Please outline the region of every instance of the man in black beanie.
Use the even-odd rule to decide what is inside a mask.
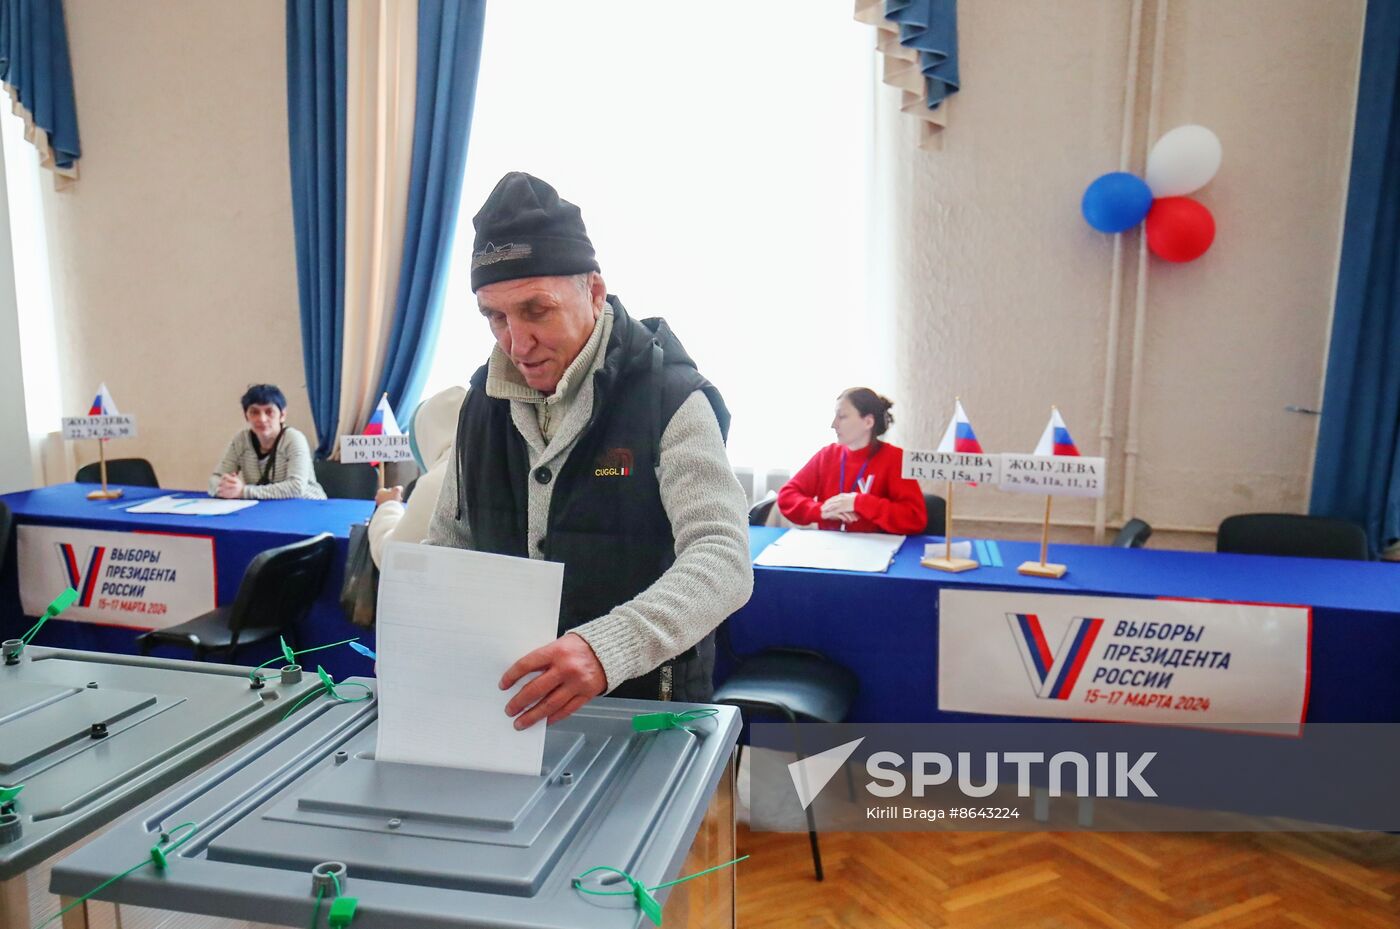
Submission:
[[[607,290],[579,209],[538,178],[515,171],[502,178],[475,217],[471,284],[497,343],[488,362],[475,373],[460,413],[453,457],[429,530],[429,543],[558,561],[565,565],[558,639],[516,661],[499,682],[503,690],[538,672],[505,706],[518,728],[563,719],[599,694],[705,702],[712,694],[713,628],[747,601],[752,587],[744,494],[730,468],[723,442],[730,418],[718,390],[703,377],[663,319],[634,320]]]

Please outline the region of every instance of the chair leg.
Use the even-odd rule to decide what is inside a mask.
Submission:
[[[140,654],[143,656],[149,656],[153,650],[155,643],[150,637],[140,639]]]
[[[812,853],[815,877],[818,882],[824,881],[824,870],[822,864],[818,835],[812,805],[809,804],[805,811],[807,821],[809,829],[809,839]],[[788,720],[793,727],[794,747],[798,762],[805,760],[805,754],[800,747],[800,738],[797,720],[791,713],[787,713]]]

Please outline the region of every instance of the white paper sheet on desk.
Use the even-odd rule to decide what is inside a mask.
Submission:
[[[761,552],[754,560],[755,565],[778,567],[797,567],[877,573],[885,572],[906,537],[881,533],[854,533],[834,531],[792,529],[786,532]]]
[[[255,500],[241,500],[194,498],[182,498],[171,495],[166,495],[126,508],[126,512],[134,514],[222,515],[240,511],[256,505],[259,501]]]
[[[534,677],[529,675],[508,692],[498,689],[500,678],[517,659],[556,638],[563,573],[563,564],[394,541],[385,547],[378,592],[376,641],[379,714],[376,760],[437,765],[538,776],[541,770],[546,726],[542,722],[518,732],[504,709],[512,695]]]

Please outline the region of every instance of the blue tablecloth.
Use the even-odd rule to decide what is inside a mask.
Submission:
[[[1039,559],[1037,543],[999,542],[1002,566],[949,575],[919,565],[927,537],[911,537],[904,543],[887,573],[877,574],[755,566],[755,589],[750,603],[730,619],[732,643],[740,655],[771,645],[816,649],[856,671],[861,687],[851,722],[914,722],[969,721],[988,717],[939,712],[937,705],[939,589],[952,587],[1138,597],[1178,597],[1312,606],[1313,612],[1309,722],[1400,722],[1400,565],[1390,564],[1052,544],[1050,559],[1071,567],[1064,579],[1050,580],[1019,575],[1016,570],[1023,561]],[[785,530],[753,527],[749,533],[754,557]]]
[[[16,524],[34,524],[114,531],[142,530],[213,537],[215,550],[218,599],[220,604],[232,603],[247,565],[259,552],[325,532],[335,535],[339,551],[324,591],[297,633],[302,647],[336,641],[358,635],[372,647],[372,632],[351,625],[337,604],[351,525],[368,518],[374,507],[370,500],[270,500],[229,515],[204,517],[158,514],[130,514],[126,508],[141,501],[181,491],[126,487],[122,498],[115,501],[88,501],[85,496],[95,485],[73,483],[0,496],[14,512]],[[35,640],[38,645],[135,654],[135,630],[89,623],[55,620],[47,623]],[[0,570],[0,639],[18,636],[31,621],[21,615],[18,587],[17,554],[13,547]],[[318,653],[311,664],[320,663],[338,679],[351,675],[367,675],[373,670],[369,661],[345,647]],[[239,649],[235,661],[254,665],[277,654],[276,643]],[[173,657],[191,657],[188,650],[160,648],[154,654]]]

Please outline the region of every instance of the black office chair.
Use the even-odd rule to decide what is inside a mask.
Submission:
[[[939,495],[924,493],[924,497],[927,513],[927,519],[924,534],[944,536],[946,527],[946,500]]]
[[[753,526],[765,526],[777,499],[776,493],[770,490],[765,497],[752,505],[748,512],[748,525]]]
[[[720,626],[717,641],[735,668],[716,689],[712,702],[738,707],[747,715],[780,716],[794,726],[804,721],[839,723],[846,719],[858,692],[858,680],[854,672],[815,651],[791,648],[768,648],[750,656],[739,656],[732,650],[727,621]],[[814,815],[809,805],[806,813],[816,880],[823,881],[824,875]],[[806,758],[796,737],[794,741],[799,760]],[[854,791],[850,771],[847,767],[848,781]],[[742,743],[737,758],[742,759]]]
[[[160,488],[154,468],[148,460],[140,458],[124,458],[107,460],[107,480],[109,484],[156,488]],[[78,470],[75,476],[75,482],[97,484],[102,482],[100,461],[85,465]]]
[[[1294,514],[1265,514],[1237,514],[1222,521],[1217,530],[1217,552],[1353,560],[1370,560],[1370,552],[1365,532],[1359,525],[1342,519]]]
[[[348,464],[318,459],[312,462],[316,478],[329,498],[354,499],[374,499],[378,488],[378,477],[374,468],[367,464]]]
[[[304,618],[323,589],[336,552],[335,539],[329,532],[260,553],[248,564],[234,602],[172,627],[145,633],[137,638],[144,656],[158,645],[176,645],[192,649],[196,660],[225,652],[230,660],[239,646],[257,643],[281,635],[294,644],[294,625]]]
[[[1113,547],[1126,548],[1143,548],[1153,532],[1151,525],[1143,520],[1136,517],[1128,521],[1119,531],[1111,544]]]

